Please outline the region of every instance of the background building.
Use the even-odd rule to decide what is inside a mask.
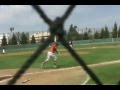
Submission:
[[[50,32],[46,31],[43,32],[37,32],[33,33],[30,35],[29,40],[31,41],[32,36],[34,35],[36,42],[37,43],[39,43],[41,40],[43,36],[45,40],[50,34]]]

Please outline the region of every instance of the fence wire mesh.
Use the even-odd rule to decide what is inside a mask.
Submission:
[[[42,45],[40,45],[38,49],[35,52],[24,64],[21,68],[21,69],[17,71],[17,72],[13,77],[7,84],[10,85],[14,85],[17,81],[24,73],[35,61],[40,55],[47,47],[51,42],[51,38],[55,36],[53,35],[57,35],[60,40],[61,43],[69,52],[82,67],[87,73],[91,78],[92,79],[94,80],[96,84],[101,85],[102,85],[102,83],[92,70],[88,67],[82,58],[70,47],[67,41],[64,37],[64,33],[65,35],[64,30],[65,32],[64,27],[64,23],[69,16],[72,12],[76,6],[77,5],[70,5],[62,17],[55,17],[57,18],[53,21],[49,19],[41,8],[40,6],[36,5],[32,5],[31,7],[35,10],[44,21],[45,23],[49,25],[49,30],[51,34]]]

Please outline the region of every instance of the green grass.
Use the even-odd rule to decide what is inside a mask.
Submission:
[[[95,67],[92,69],[94,72],[98,77],[104,85],[114,84],[114,85],[118,84],[118,83],[120,79],[120,69],[119,71],[120,67],[120,64],[113,64],[111,65],[104,65],[106,66]],[[91,80],[86,84],[94,84],[96,83],[92,80]]]
[[[116,60],[120,59],[119,52],[120,54],[120,48],[101,48],[91,49],[87,49],[88,47],[88,45],[86,49],[81,49],[81,46],[79,49],[77,48],[76,47],[77,51],[77,52],[89,52],[89,54],[81,54],[81,55],[78,53],[79,54],[84,60],[87,64],[91,64],[103,62]],[[30,59],[30,54],[22,54],[20,55],[12,55],[8,56],[4,55],[2,56],[1,54],[0,59],[0,69],[15,68],[20,68],[26,60],[28,60],[29,57]],[[58,61],[57,59],[59,66],[59,68],[69,67],[73,66],[77,66],[79,65],[77,61],[70,55],[67,55],[63,56],[58,56]],[[40,67],[41,62],[45,60],[46,56],[46,52],[45,52],[36,59],[35,63],[33,63],[31,67],[34,68],[40,68],[41,66]],[[49,62],[45,65],[46,70],[48,68],[52,68],[53,66],[53,62],[51,61]],[[66,50],[62,48],[62,51],[59,52],[62,54],[69,53]],[[22,50],[22,52],[25,52],[32,51],[34,50]],[[57,49],[60,50],[61,50],[61,48]],[[16,54],[18,52],[17,50]],[[19,52],[21,52],[20,50]],[[10,53],[9,51],[8,53]],[[98,48],[98,45],[97,46]]]
[[[75,44],[74,47],[78,48],[82,48],[95,47],[105,46],[108,45],[109,46],[114,45],[115,46],[120,45],[120,42],[116,42],[112,43],[113,42],[109,43],[97,43],[91,44],[93,43],[85,44]]]
[[[97,49],[91,50],[87,50],[85,51],[90,51],[91,54],[85,55],[81,55],[83,59],[84,59],[87,64],[91,64],[96,63],[107,61],[111,61],[120,59],[119,52],[120,54],[120,48],[99,48]]]
[[[0,69],[7,69],[20,68],[24,63],[29,56],[27,55],[21,55],[11,56],[7,56],[7,58],[4,54],[5,57],[1,56],[0,59],[1,57],[0,62]]]
[[[120,44],[105,44],[101,45],[84,45],[76,46],[75,49],[77,52],[83,59],[87,64],[93,64],[103,62],[116,60],[120,60],[120,47],[116,47],[116,46],[120,46]],[[116,84],[120,78],[120,71],[119,73],[120,64],[114,64],[112,65],[108,65],[100,67],[96,67],[92,69],[104,84]],[[29,59],[32,54],[28,54],[12,55],[4,55],[0,54],[0,69],[15,69],[19,68]],[[59,55],[57,60],[59,67],[60,68],[76,66],[79,66],[78,62],[70,55]],[[31,66],[31,68],[41,68],[41,62],[45,60],[46,58],[46,52],[45,52],[40,55]],[[36,47],[37,48],[23,49],[13,50],[8,50],[7,53],[17,53],[15,54],[22,52],[26,52],[33,51],[33,52],[38,48]],[[59,50],[61,54],[63,54],[70,53],[62,46],[60,46],[58,50]],[[45,69],[48,69],[53,68],[53,62],[51,61],[46,64],[45,65]],[[113,46],[117,48],[98,48],[92,49],[92,47],[110,46]],[[94,81],[91,80],[87,83],[90,84],[94,84]],[[81,54],[78,52],[87,52],[90,54]]]

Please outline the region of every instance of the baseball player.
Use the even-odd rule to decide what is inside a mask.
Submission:
[[[69,45],[72,49],[73,47],[73,45],[72,41],[73,40],[69,41]]]
[[[3,54],[5,54],[5,48],[3,48],[2,52],[3,50]]]
[[[54,66],[57,67],[57,62],[56,61],[58,52],[57,49],[58,44],[59,43],[55,42],[50,46],[50,48],[47,54],[47,57],[43,63],[42,61],[42,67],[43,69],[45,62],[46,64],[49,60],[53,59],[54,61]]]

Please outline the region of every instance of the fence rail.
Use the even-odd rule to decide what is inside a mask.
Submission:
[[[84,45],[97,44],[109,44],[110,42],[110,44],[114,43],[112,44],[119,43],[120,43],[120,38],[112,38],[114,39],[110,38],[106,38],[108,39],[100,39],[86,40],[81,40],[73,41],[73,45],[76,46],[80,45]],[[23,50],[27,50],[31,49],[31,50],[35,49],[43,43],[37,43],[35,44],[26,44],[16,45],[12,45],[2,46],[1,45],[0,50],[2,50],[2,48],[7,48],[5,49],[9,52],[10,51],[16,51]],[[61,47],[61,44],[60,45]]]

